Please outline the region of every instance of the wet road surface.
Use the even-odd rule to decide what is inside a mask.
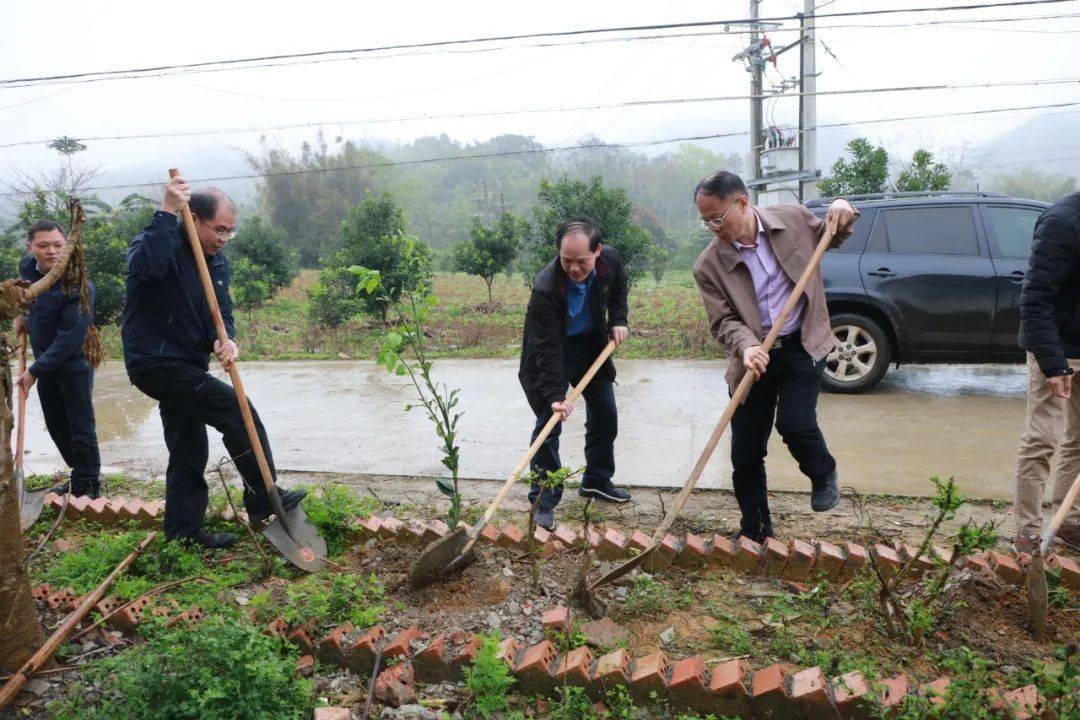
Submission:
[[[865,492],[923,495],[931,493],[930,475],[955,476],[964,492],[979,498],[1010,499],[1015,454],[1024,419],[1026,381],[1023,366],[912,366],[890,371],[881,385],[869,394],[851,396],[822,394],[818,412],[827,443],[838,461],[841,483]],[[420,409],[406,413],[403,406],[415,400],[413,388],[368,361],[322,361],[318,362],[252,362],[241,365],[245,385],[267,427],[278,467],[288,470],[403,475],[431,475],[443,473],[434,432]],[[727,401],[721,361],[618,360],[620,432],[616,447],[617,482],[630,485],[681,486]],[[533,419],[517,382],[517,360],[437,360],[435,374],[461,390],[460,439],[463,477],[503,479],[527,447]],[[163,475],[167,460],[156,404],[129,385],[121,363],[112,360],[97,374],[95,400],[103,464]],[[35,390],[29,401],[26,462],[29,472],[47,472],[61,463],[46,432]],[[767,462],[770,489],[809,490],[809,485],[774,432]],[[584,406],[581,402],[562,435],[563,463],[575,467],[583,463]],[[725,435],[699,486],[730,488],[729,438]],[[211,429],[211,463],[225,454],[219,436]]]

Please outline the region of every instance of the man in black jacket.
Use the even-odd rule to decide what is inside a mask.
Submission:
[[[565,420],[574,410],[573,404],[566,399],[569,386],[577,384],[610,339],[619,345],[627,336],[627,274],[615,249],[602,245],[600,231],[589,219],[575,218],[562,223],[555,234],[559,255],[539,272],[534,282],[524,325],[519,379],[537,421],[532,435],[533,440],[555,412]],[[585,469],[579,495],[617,503],[630,501],[630,494],[611,483],[614,472],[614,443],[617,433],[617,411],[613,388],[615,369],[610,357],[583,393],[586,405]],[[530,504],[539,497],[535,518],[537,525],[551,530],[554,524],[553,510],[562,497],[563,487],[541,487],[534,482],[529,494]],[[555,472],[561,467],[558,451],[561,424],[556,426],[534,457],[530,468],[537,475]]]
[[[236,541],[231,533],[211,534],[201,528],[208,501],[208,488],[204,475],[209,453],[206,425],[217,429],[244,482],[244,503],[253,525],[268,518],[271,511],[264,483],[251,447],[232,386],[208,374],[211,350],[225,369],[238,358],[230,292],[231,268],[222,250],[236,233],[237,209],[222,191],[210,187],[192,194],[180,176],[167,184],[161,208],[147,227],[134,238],[127,252],[126,298],[122,322],[122,335],[128,379],[142,392],[158,401],[169,457],[166,479],[165,536],[219,549]],[[184,202],[189,202],[229,339],[224,345],[217,337],[189,240],[177,217]],[[252,406],[256,428],[270,468],[276,479],[270,446],[263,426]],[[306,494],[301,490],[280,494],[284,509],[292,509]]]
[[[100,493],[100,459],[92,400],[93,386],[93,371],[83,351],[83,345],[93,317],[95,287],[89,282],[88,312],[82,312],[80,294],[66,295],[58,281],[32,304],[26,316],[16,317],[14,329],[17,336],[26,330],[36,359],[17,381],[21,391],[28,394],[35,381],[47,429],[66,464],[71,467],[70,493],[97,498]],[[66,241],[62,228],[55,222],[46,220],[33,223],[27,233],[28,256],[19,261],[20,278],[32,283],[45,276],[62,254]]]
[[[1027,351],[1029,384],[1026,422],[1017,459],[1015,504],[1017,527],[1014,545],[1019,552],[1031,552],[1039,542],[1042,532],[1042,508],[1044,489],[1055,448],[1058,454],[1053,491],[1052,514],[1056,512],[1080,470],[1080,388],[1073,370],[1080,367],[1080,193],[1073,193],[1049,208],[1040,218],[1035,227],[1032,252],[1022,288],[1020,312],[1020,345]],[[1080,544],[1080,509],[1075,504],[1058,532],[1058,538],[1073,544]]]

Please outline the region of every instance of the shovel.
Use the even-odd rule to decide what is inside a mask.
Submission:
[[[25,488],[25,473],[23,461],[25,445],[25,428],[27,396],[20,383],[18,387],[17,424],[15,459],[15,479],[20,511],[20,527],[23,532],[27,531],[36,521],[42,512],[45,496],[51,490],[47,488],[29,492]],[[24,331],[20,345],[19,370],[19,378],[25,373],[27,365],[26,358],[27,337]]]
[[[411,570],[409,582],[412,589],[420,589],[460,571],[474,560],[473,547],[482,532],[525,468],[555,427],[561,420],[561,414],[554,413],[509,476],[478,522],[470,527],[460,527],[446,537],[432,542],[424,549]],[[570,403],[578,399],[591,380],[615,350],[615,341],[609,341],[592,365],[566,398]]]
[[[325,542],[299,505],[286,512],[283,508],[258,435],[236,362],[232,362],[227,368],[236,394],[246,431],[261,473],[275,518],[262,531],[265,537],[293,564],[309,572],[320,571],[324,565],[327,551]],[[216,295],[189,206],[185,202],[181,209],[185,230],[189,240],[219,340],[224,344],[229,339],[224,325]],[[169,169],[170,179],[179,175],[178,169]]]
[[[590,595],[599,587],[623,576],[642,564],[656,549],[668,532],[683,508],[717,446],[732,417],[748,393],[755,380],[754,374],[747,371],[732,396],[685,483],[664,518],[651,537],[649,546],[642,552],[606,574],[583,591]],[[805,288],[831,243],[836,232],[836,222],[834,218],[828,222],[824,233],[808,263],[762,344],[763,351],[769,352],[791,312],[803,295]]]
[[[1040,641],[1045,633],[1048,608],[1048,593],[1044,563],[1043,560],[1059,528],[1075,503],[1080,492],[1080,475],[1078,475],[1044,533],[1040,543],[1033,552],[1027,575],[1027,588],[1029,617],[1035,638]]]

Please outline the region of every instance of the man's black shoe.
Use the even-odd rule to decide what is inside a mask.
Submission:
[[[549,531],[553,531],[555,526],[553,510],[547,510],[538,508],[535,513],[534,517],[534,521],[536,525]]]
[[[733,543],[737,543],[740,537],[745,537],[759,544],[763,543],[767,537],[775,537],[772,527],[768,527],[760,532],[754,532],[743,529],[741,529],[732,536],[730,538]]]
[[[223,549],[232,546],[236,541],[236,536],[231,533],[210,533],[201,529],[193,536],[183,537],[177,538],[178,541],[189,547],[197,545],[209,549]]]
[[[837,472],[834,470],[832,474],[827,478],[821,486],[812,489],[811,498],[811,506],[813,511],[818,512],[822,512],[830,510],[836,507],[839,503],[840,495]]]
[[[306,489],[301,488],[299,489],[283,492],[279,490],[279,496],[284,510],[289,511],[295,507],[306,497],[307,493]],[[271,516],[273,512],[267,499],[267,504],[265,509],[249,513],[249,523],[254,526],[260,524]]]
[[[630,493],[617,487],[609,480],[595,487],[587,487],[583,485],[579,488],[579,495],[583,497],[591,497],[595,499],[615,503],[626,503],[632,498]]]

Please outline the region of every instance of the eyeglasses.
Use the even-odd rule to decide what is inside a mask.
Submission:
[[[237,235],[237,228],[231,228],[221,229],[215,228],[205,221],[200,218],[200,221],[208,227],[222,240],[233,240]]]
[[[720,217],[711,219],[709,220],[701,219],[700,222],[701,227],[710,230],[720,230],[724,225],[727,214],[738,204],[738,200],[737,200],[729,206]]]

